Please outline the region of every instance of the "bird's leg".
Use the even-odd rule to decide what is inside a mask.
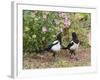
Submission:
[[[73,51],[70,51],[70,59],[73,59],[73,55],[72,57]]]
[[[73,57],[76,58],[76,54],[74,50],[73,53]]]
[[[55,53],[56,54],[54,51],[52,56],[55,57]]]
[[[57,60],[56,57],[56,52],[53,52],[53,56],[52,54],[53,58],[53,60],[56,61]]]
[[[74,50],[73,53],[74,57],[76,54]]]
[[[74,54],[73,52],[74,55],[74,59],[76,60],[79,60],[75,52],[74,50]]]

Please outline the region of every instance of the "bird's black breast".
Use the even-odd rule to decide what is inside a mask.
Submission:
[[[67,49],[71,49],[69,48],[74,45],[74,43],[72,42],[68,44]]]
[[[72,40],[77,44],[79,43],[79,40],[77,39]]]

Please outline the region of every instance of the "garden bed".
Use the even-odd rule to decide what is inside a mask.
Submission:
[[[91,54],[90,50],[91,52],[90,48],[86,48],[88,49],[79,49],[79,50],[77,54],[77,56],[78,60],[72,59],[70,57],[68,51],[64,50],[62,50],[58,53],[57,54],[55,58],[51,55],[53,54],[49,52],[45,52],[44,54],[37,54],[33,53],[25,55],[24,54],[23,61],[23,68],[26,69],[30,69],[45,68],[53,68],[68,67],[74,67],[78,66],[76,67],[80,66],[78,67],[83,66],[90,66],[91,62]]]

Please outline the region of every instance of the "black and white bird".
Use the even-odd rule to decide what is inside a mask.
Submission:
[[[52,52],[54,54],[51,56],[55,57],[56,53],[61,50],[61,33],[63,32],[60,32],[57,36],[56,40],[55,41],[54,40],[52,44],[48,45],[48,47],[44,50]]]
[[[79,42],[80,43],[78,39],[77,34],[74,32],[72,32],[72,39],[67,46],[68,47],[63,47],[63,49],[68,49],[71,54],[72,55],[76,55],[76,53],[74,53],[78,50],[79,46]]]

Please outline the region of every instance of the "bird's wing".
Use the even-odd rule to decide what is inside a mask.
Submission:
[[[52,44],[56,44],[58,41],[59,40],[55,40]]]
[[[58,42],[53,42],[52,44],[48,45],[48,48],[47,46],[46,50],[50,50],[54,45],[58,44]]]

